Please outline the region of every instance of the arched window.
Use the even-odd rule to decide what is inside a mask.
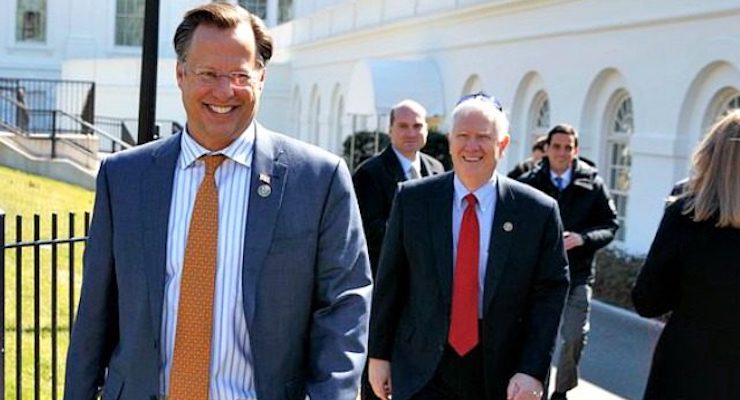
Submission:
[[[538,137],[547,134],[551,124],[550,117],[550,108],[549,99],[547,93],[543,91],[540,91],[534,96],[530,113],[530,119],[528,132],[526,134],[526,141],[527,147],[526,151],[528,151],[535,142]]]
[[[720,111],[720,116],[725,116],[731,112],[735,110],[740,109],[740,94],[739,94],[735,96],[726,101],[724,105]]]
[[[534,127],[540,129],[545,130],[545,131],[549,128],[550,124],[550,110],[549,101],[546,96],[537,110],[535,122]]]
[[[625,223],[631,178],[630,174],[631,164],[630,138],[634,130],[633,110],[631,97],[626,92],[617,95],[614,108],[607,125],[606,152],[607,164],[606,169],[606,182],[613,198],[617,211],[620,228],[617,232],[616,240],[623,241],[626,234]]]
[[[461,92],[460,97],[470,94],[475,93],[482,91],[482,82],[480,78],[477,74],[473,74],[467,78],[464,84]]]

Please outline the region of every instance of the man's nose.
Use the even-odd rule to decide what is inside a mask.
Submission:
[[[214,85],[212,91],[215,95],[229,97],[233,95],[234,91],[234,87],[231,81],[228,76],[219,76]]]

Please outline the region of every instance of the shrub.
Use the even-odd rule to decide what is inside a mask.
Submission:
[[[430,130],[428,134],[426,145],[420,150],[423,152],[433,157],[442,163],[445,169],[446,170],[450,170],[452,166],[451,158],[449,152],[449,146],[447,136],[441,132]]]
[[[605,302],[630,310],[634,310],[631,299],[631,291],[643,262],[644,258],[627,254],[619,249],[607,248],[597,253],[596,260],[597,269],[596,278],[594,285],[594,297]]]
[[[364,131],[360,131],[355,133],[354,132],[355,141],[355,145],[353,157],[353,163],[350,162],[351,142],[353,136],[348,136],[343,143],[343,156],[348,164],[355,168],[361,163],[375,154],[375,142],[376,132]],[[377,132],[378,138],[378,151],[382,151],[390,142],[389,136],[385,133],[381,132]]]

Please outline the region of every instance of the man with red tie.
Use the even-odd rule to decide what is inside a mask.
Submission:
[[[535,190],[496,173],[495,168],[509,142],[508,121],[498,100],[481,93],[462,98],[451,114],[453,125],[449,140],[454,172],[402,184],[395,198],[381,254],[372,307],[369,346],[369,376],[373,390],[381,399],[408,400],[440,399],[535,400],[541,399],[568,285],[567,261],[562,240],[562,226],[556,202]]]

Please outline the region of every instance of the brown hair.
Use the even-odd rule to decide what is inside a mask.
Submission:
[[[547,145],[551,144],[552,137],[556,134],[564,134],[569,135],[574,137],[574,141],[575,147],[578,147],[578,136],[577,132],[573,126],[566,124],[558,124],[551,129],[547,134],[546,143]]]
[[[693,175],[689,180],[686,195],[687,201],[683,212],[689,214],[693,213],[693,219],[698,222],[718,218],[716,226],[740,228],[740,179],[737,174],[740,169],[740,110],[735,110],[724,117],[711,128],[709,132],[699,145],[693,156]]]
[[[241,23],[249,23],[253,32],[258,52],[258,59],[265,66],[273,55],[273,41],[263,21],[257,16],[239,6],[222,2],[213,2],[188,10],[176,30],[173,40],[174,48],[179,62],[184,62],[195,30],[201,24],[211,25],[223,29],[228,29],[236,27]]]

